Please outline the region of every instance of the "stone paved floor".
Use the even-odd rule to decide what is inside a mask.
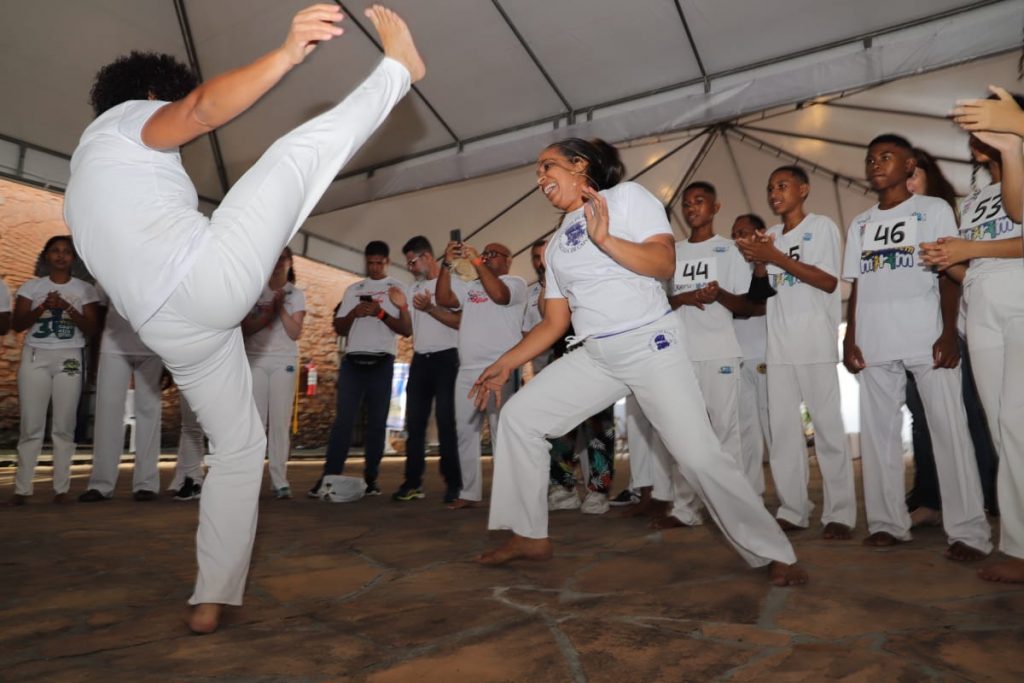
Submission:
[[[552,562],[483,569],[471,559],[502,536],[485,532],[486,510],[448,511],[440,504],[441,488],[431,464],[427,500],[397,505],[384,496],[342,506],[308,500],[264,501],[245,607],[230,610],[220,632],[204,638],[187,635],[182,619],[193,576],[196,505],[169,500],[139,504],[128,499],[126,471],[114,502],[60,506],[49,504],[47,469],[41,469],[36,498],[23,509],[0,509],[0,681],[268,681],[477,682],[612,681],[1024,681],[1024,586],[992,585],[976,579],[975,568],[944,560],[941,530],[922,530],[911,545],[889,550],[866,549],[856,542],[823,542],[818,527],[791,536],[813,582],[803,588],[773,589],[762,571],[748,570],[712,526],[652,533],[641,520],[563,512],[551,515],[556,554]],[[292,486],[301,493],[314,479],[319,467],[304,462],[291,467]],[[387,461],[381,476],[386,493],[401,480],[401,462]],[[0,469],[0,497],[11,495],[13,469]],[[87,468],[75,468],[73,494],[83,490]],[[815,477],[811,486],[820,501],[820,484]]]

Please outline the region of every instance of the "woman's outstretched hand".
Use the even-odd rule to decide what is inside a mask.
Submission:
[[[291,27],[282,48],[293,65],[299,65],[315,49],[320,42],[327,41],[342,34],[344,29],[335,25],[344,18],[339,5],[322,3],[311,6],[298,12],[292,20]]]

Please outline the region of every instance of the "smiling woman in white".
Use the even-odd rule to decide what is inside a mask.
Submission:
[[[298,339],[301,334],[306,310],[304,292],[294,285],[295,279],[291,249],[285,248],[278,260],[268,284],[264,288],[256,305],[242,323],[245,345],[252,373],[254,400],[263,425],[267,432],[269,471],[276,499],[292,498],[286,474],[290,445],[291,416],[295,396],[298,361]]]
[[[181,163],[178,147],[221,126],[253,105],[318,46],[342,34],[340,8],[322,3],[296,13],[283,45],[256,60],[195,87],[187,69],[169,56],[137,53],[108,65],[100,72],[92,92],[97,118],[85,131],[71,161],[71,174],[65,198],[65,219],[81,245],[81,255],[109,294],[114,306],[162,358],[211,440],[197,539],[198,573],[189,625],[194,632],[209,633],[218,627],[222,604],[240,605],[256,530],[257,506],[266,440],[252,397],[251,377],[239,324],[256,302],[280,254],[339,171],[425,71],[404,21],[376,4],[365,12],[378,32],[385,56],[363,83],[341,103],[283,136],[238,180],[209,219],[197,210],[197,194]]]
[[[661,281],[672,277],[675,266],[674,241],[661,203],[637,183],[619,182],[625,172],[616,149],[602,141],[573,139],[554,144],[542,152],[537,163],[538,184],[550,202],[566,214],[547,247],[546,298],[544,318],[523,340],[483,372],[473,388],[479,407],[504,385],[513,370],[551,346],[572,324],[584,348],[557,360],[517,393],[503,410],[498,431],[489,529],[511,529],[515,535],[501,547],[480,557],[483,564],[499,564],[519,558],[546,560],[554,552],[548,534],[547,492],[549,464],[547,437],[561,435],[594,413],[632,392],[679,467],[736,550],[751,566],[771,565],[771,579],[779,586],[806,582],[807,574],[797,566],[791,545],[763,506],[736,461],[724,455],[712,429],[685,346],[680,318],[668,315],[669,306]]]
[[[47,241],[42,253],[50,275],[26,281],[18,291],[12,325],[15,332],[27,331],[18,374],[20,413],[20,430],[15,492],[10,504],[22,505],[33,492],[33,473],[43,442],[47,411],[52,399],[53,483],[56,502],[67,502],[71,462],[75,448],[76,411],[81,390],[83,366],[82,350],[87,338],[97,332],[97,294],[92,285],[70,275],[75,256],[71,238],[57,235]]]

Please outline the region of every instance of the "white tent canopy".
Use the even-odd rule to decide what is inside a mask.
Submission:
[[[668,202],[685,179],[707,179],[718,186],[724,208],[718,228],[725,231],[736,213],[764,210],[762,189],[770,169],[797,159],[815,172],[810,208],[842,222],[871,203],[861,184],[863,145],[878,132],[898,132],[945,160],[942,166],[961,192],[970,183],[965,138],[942,118],[956,98],[981,94],[988,83],[1015,84],[1024,0],[968,2],[948,0],[776,0],[754,3],[737,0],[429,0],[391,0],[414,29],[430,73],[335,181],[293,245],[300,253],[359,272],[361,246],[370,239],[386,239],[395,250],[412,234],[425,233],[439,249],[454,226],[477,242],[501,241],[517,252],[553,226],[558,216],[533,189],[532,159],[543,146],[564,136],[600,136],[621,144],[631,174],[669,155],[637,179]],[[101,65],[134,48],[170,52],[208,76],[244,63],[279,43],[301,0],[84,0],[73,4],[48,0],[5,0],[0,5],[0,93],[0,175],[59,189],[67,179],[67,157],[92,115],[86,103],[92,76]],[[348,15],[346,35],[324,46],[258,105],[213,135],[186,146],[182,155],[208,210],[276,137],[351,90],[380,56],[361,13],[367,2],[340,2]],[[519,259],[513,272],[531,276],[527,259]]]

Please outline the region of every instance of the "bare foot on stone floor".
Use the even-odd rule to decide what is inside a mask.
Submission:
[[[409,71],[412,84],[420,80],[425,76],[425,66],[416,48],[409,30],[405,22],[395,12],[380,5],[375,4],[365,10],[365,14],[373,24],[380,36],[384,54],[402,64]]]
[[[449,510],[472,509],[479,507],[479,502],[460,498],[446,506]]]
[[[773,584],[781,587],[788,586],[803,585],[808,583],[809,577],[806,571],[797,564],[790,565],[777,561],[773,561],[770,566],[770,579]]]
[[[216,631],[219,625],[223,607],[223,605],[215,603],[200,603],[193,607],[187,621],[189,629],[196,635],[203,635],[210,634]]]
[[[949,545],[943,555],[948,559],[960,562],[970,562],[979,561],[984,559],[990,554],[972,547],[960,541]]]
[[[1020,583],[1024,582],[1024,559],[1014,558],[1011,558],[988,565],[978,571],[978,576],[986,581],[1016,583]]]
[[[514,534],[510,539],[497,549],[483,553],[478,559],[479,564],[497,566],[514,560],[521,559],[536,561],[546,561],[551,559],[553,555],[553,547],[549,538],[537,539],[528,538]]]
[[[863,545],[871,547],[890,547],[907,543],[910,541],[900,539],[886,532],[876,532],[871,534],[863,540]]]
[[[825,525],[822,535],[823,540],[850,540],[852,537],[852,530],[849,526],[836,522],[832,522]]]

